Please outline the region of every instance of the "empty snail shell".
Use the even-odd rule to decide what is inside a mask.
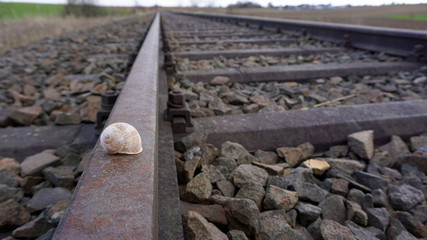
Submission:
[[[140,136],[138,132],[134,127],[129,124],[121,122],[117,122],[119,123],[114,123],[105,128],[100,137],[100,141],[101,145],[105,151],[109,154],[114,154],[118,153],[125,154],[137,154],[143,151]]]

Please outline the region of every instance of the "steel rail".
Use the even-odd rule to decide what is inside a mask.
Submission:
[[[160,18],[158,13],[152,23],[149,31],[142,46],[120,95],[111,113],[106,125],[117,122],[126,122],[134,126],[141,135],[143,152],[136,155],[109,155],[104,152],[99,143],[95,147],[94,152],[76,188],[70,203],[52,239],[157,239],[158,229],[158,192],[157,180],[158,140],[158,66],[159,52]]]
[[[308,34],[312,37],[321,40],[330,41],[338,43],[346,43],[358,48],[376,51],[381,51],[392,54],[405,57],[413,51],[418,44],[423,47],[419,51],[427,56],[427,31],[408,30],[377,27],[360,26],[347,24],[323,23],[308,21],[289,20],[243,16],[237,16],[218,14],[184,13],[180,12],[179,14],[199,17],[242,25],[250,26],[262,29],[269,29],[278,32],[288,32],[296,34]]]

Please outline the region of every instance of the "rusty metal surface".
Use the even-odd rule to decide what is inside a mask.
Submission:
[[[157,239],[158,224],[157,217],[157,194],[158,188],[157,184],[158,126],[157,86],[159,41],[160,30],[159,15],[157,15],[152,24],[141,49],[118,99],[109,118],[107,125],[116,122],[126,122],[134,126],[141,135],[142,145],[144,149],[142,153],[135,155],[109,155],[104,152],[99,144],[95,147],[94,152],[75,190],[69,206],[56,231],[53,239]]]
[[[279,43],[283,45],[286,45],[291,44],[296,42],[296,40],[294,39],[239,39],[235,40],[220,40],[200,41],[186,41],[170,42],[170,44],[187,45],[193,45],[214,44],[232,44],[237,43],[237,44],[241,43],[250,44],[270,44]]]
[[[183,58],[187,58],[190,60],[196,60],[207,59],[221,56],[226,58],[243,57],[257,56],[261,55],[268,56],[273,56],[286,57],[292,55],[300,55],[305,56],[313,54],[326,53],[336,53],[344,50],[341,48],[322,48],[316,49],[292,48],[287,49],[255,49],[233,50],[207,51],[200,51],[182,52],[172,53],[172,56],[177,57]]]
[[[163,121],[162,115],[166,109],[168,99],[167,90],[167,83],[165,71],[160,71],[159,76],[159,148],[158,150],[159,154],[158,169],[159,177],[158,184],[159,224],[158,239],[163,240],[183,240],[184,238],[181,214],[181,206],[179,196],[178,184],[176,168],[174,157],[174,145],[170,122]]]
[[[196,82],[200,81],[207,82],[211,81],[215,76],[224,76],[230,78],[232,81],[242,83],[258,82],[281,81],[296,81],[303,82],[312,79],[331,77],[335,76],[364,75],[380,75],[398,71],[413,71],[418,69],[422,65],[417,63],[401,62],[374,62],[370,63],[357,63],[335,64],[307,64],[283,66],[260,67],[244,68],[232,68],[209,70],[197,70],[193,71],[179,72],[181,74],[191,81]]]
[[[265,150],[273,150],[278,147],[293,146],[306,142],[311,142],[318,150],[327,150],[331,145],[346,144],[348,134],[359,131],[370,129],[374,130],[376,144],[381,144],[389,141],[392,135],[397,135],[406,139],[411,136],[420,134],[427,131],[427,100],[416,100],[375,104],[357,105],[316,109],[311,109],[303,111],[294,110],[268,113],[259,113],[240,115],[229,115],[194,119],[195,130],[205,131],[208,135],[208,142],[218,146],[227,141],[238,142],[250,150],[260,149]]]
[[[244,24],[258,28],[261,23],[263,29],[270,29],[274,31],[278,29],[289,32],[300,34],[303,30],[311,36],[316,39],[336,42],[340,43],[344,40],[344,36],[348,35],[352,45],[359,48],[384,52],[401,56],[407,56],[413,50],[416,45],[424,45],[424,54],[427,54],[427,32],[423,31],[397,29],[377,27],[371,27],[345,24],[325,23],[295,20],[289,20],[255,17],[243,16],[221,15],[221,14],[181,13],[182,15],[196,16],[209,19],[236,22],[240,25]]]

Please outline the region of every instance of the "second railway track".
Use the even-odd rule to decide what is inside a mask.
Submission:
[[[423,32],[244,17],[163,12],[157,14],[106,124],[125,122],[132,124],[141,134],[144,151],[137,155],[107,155],[97,143],[88,165],[80,179],[65,213],[52,239],[321,239],[406,239],[427,238],[427,164],[427,68],[426,63],[427,33]]]

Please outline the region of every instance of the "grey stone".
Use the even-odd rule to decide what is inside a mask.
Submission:
[[[411,150],[414,151],[419,148],[425,146],[427,146],[427,136],[414,136],[410,138],[410,142]]]
[[[6,185],[10,187],[18,187],[19,185],[19,184],[18,180],[14,178],[14,176],[9,172],[3,171],[1,172],[0,173],[0,184],[2,184]]]
[[[426,222],[427,224],[427,205],[423,204],[424,205],[419,205],[411,209],[410,213],[417,219],[421,222],[425,224]]]
[[[4,184],[0,184],[0,203],[5,201],[9,199],[13,199],[17,201],[21,200],[24,194],[21,188],[19,188],[9,187],[9,186]]]
[[[322,209],[319,207],[299,201],[296,205],[295,208],[296,209],[298,213],[297,218],[299,223],[303,226],[307,226],[318,218],[322,212]]]
[[[29,221],[31,217],[30,213],[20,204],[13,199],[10,199],[1,203],[0,204],[0,231],[10,230],[17,227],[22,225]]]
[[[264,209],[284,209],[288,211],[293,208],[298,201],[298,196],[297,192],[285,190],[281,188],[274,186],[270,186],[267,190],[267,192],[263,202],[263,205]]]
[[[210,144],[206,144],[202,146],[202,163],[205,164],[212,164],[212,161],[218,156],[219,152],[219,151],[214,145]]]
[[[233,184],[229,181],[227,180],[224,180],[216,182],[216,184],[218,188],[224,196],[229,197],[233,197],[235,194],[235,188]]]
[[[312,237],[307,229],[303,227],[297,227],[299,228],[295,228],[294,227],[293,232],[297,234],[299,239],[302,240],[313,240],[313,237]]]
[[[202,172],[204,172],[208,177],[212,185],[213,184],[217,182],[222,180],[226,180],[222,173],[214,166],[212,165],[202,165]]]
[[[21,168],[19,162],[12,158],[4,158],[0,157],[0,172],[1,172],[5,171],[17,176],[20,172]]]
[[[390,216],[386,208],[369,208],[365,210],[368,215],[368,224],[371,226],[373,226],[380,229],[384,232],[386,229],[389,223],[389,218]]]
[[[315,148],[314,147],[311,143],[307,142],[302,144],[301,144],[296,147],[298,148],[302,151],[303,155],[303,159],[306,159],[313,155],[314,153]]]
[[[211,194],[212,190],[212,186],[209,180],[209,179],[205,173],[200,173],[196,176],[187,184],[185,192],[186,199],[187,201],[197,203],[201,203],[206,202],[209,198]]]
[[[325,219],[321,221],[320,227],[320,231],[323,238],[323,239],[334,240],[356,240],[355,236],[353,234],[348,227],[346,227],[332,220]]]
[[[61,167],[54,168],[56,167],[49,167],[45,168],[42,172],[46,179],[50,182],[56,187],[63,187],[68,189],[72,189],[74,186],[74,174],[72,168],[69,168],[61,166]]]
[[[359,204],[360,205],[362,204],[365,194],[360,190],[354,188],[350,190],[347,197],[348,199]]]
[[[393,217],[390,217],[389,220],[389,226],[386,231],[386,235],[387,239],[395,239],[402,231],[406,231],[405,227],[403,226],[399,220]]]
[[[402,176],[400,172],[394,169],[387,167],[383,167],[379,169],[379,170],[381,174],[386,176],[391,179],[396,180],[401,180],[402,178]]]
[[[285,180],[286,180],[288,185],[293,185],[298,182],[303,182],[314,183],[315,181],[315,176],[314,178],[312,169],[308,168],[305,168],[299,167],[297,168],[292,170],[289,174],[285,176]]]
[[[63,199],[65,200],[60,200],[47,210],[47,214],[49,221],[49,222],[53,223],[58,224],[63,216],[65,211],[69,204],[70,200],[68,199]]]
[[[183,223],[185,231],[184,231],[186,239],[202,240],[209,239],[228,240],[227,236],[218,229],[214,224],[210,223],[198,213],[193,211],[188,211],[183,217]]]
[[[237,167],[236,161],[234,159],[230,158],[223,157],[219,157],[215,159],[210,163],[220,169],[219,167],[220,166],[224,168],[220,168],[226,170],[226,172],[222,171],[221,171],[223,175],[227,175],[226,173],[228,173],[228,175]]]
[[[322,220],[319,216],[313,223],[311,223],[307,228],[307,229],[312,237],[316,240],[323,240],[323,238],[320,231],[320,224]]]
[[[394,185],[390,187],[389,192],[388,191],[390,203],[393,208],[393,209],[400,210],[404,210],[406,211],[411,209],[425,199],[423,192],[409,185],[406,184],[399,186]]]
[[[230,230],[227,234],[227,235],[229,239],[230,240],[248,240],[248,239],[243,231],[237,230]]]
[[[263,186],[262,186],[258,184],[246,184],[241,187],[235,196],[235,198],[244,198],[249,199],[254,201],[261,211],[262,201],[265,195],[266,194],[264,189]]]
[[[207,140],[207,134],[204,132],[200,131],[196,131],[182,138],[174,143],[175,150],[179,151],[179,152],[183,153],[190,149],[191,147],[196,146],[200,146],[205,144]]]
[[[371,130],[366,130],[368,131],[363,131],[355,133],[350,134],[347,138],[349,147],[351,151],[357,154],[361,158],[370,160],[373,156],[374,152],[374,142],[373,144],[374,136],[374,132]]]
[[[54,204],[59,201],[64,199],[68,199],[71,197],[71,193],[66,189],[58,187],[54,188],[44,188],[34,194],[34,195],[28,204],[27,207],[33,211],[37,211],[42,210],[49,206]]]
[[[26,158],[21,164],[21,175],[24,177],[28,175],[36,175],[41,174],[41,173],[44,168],[58,164],[60,160],[60,158],[48,152],[42,152]]]
[[[36,185],[41,183],[44,179],[43,177],[39,176],[27,176],[23,178],[22,178],[20,182],[21,187],[23,188],[24,194],[33,194],[32,187]]]
[[[293,230],[286,222],[286,211],[283,209],[279,210],[275,210],[262,212],[259,216],[259,228],[255,238],[256,240],[291,239],[295,239],[295,240],[299,239],[297,234]]]
[[[325,153],[326,156],[330,158],[334,158],[345,157],[347,155],[348,151],[348,146],[346,145],[336,145],[338,146],[334,146],[330,147],[328,151],[326,152]]]
[[[260,162],[264,164],[275,164],[277,163],[279,159],[276,153],[275,152],[267,151],[266,151],[259,150],[255,151],[254,155],[259,161]]]
[[[181,202],[181,209],[182,215],[184,215],[189,211],[193,211],[198,213],[203,216],[206,220],[212,223],[220,226],[224,226],[228,223],[224,208],[220,205],[216,204],[209,205],[199,204],[194,204],[182,201]]]
[[[55,227],[56,225],[57,224],[50,223],[48,219],[43,216],[38,216],[37,218],[19,227],[13,231],[12,236],[16,238],[32,238],[39,237],[50,229]]]
[[[337,194],[345,197],[346,196],[349,189],[349,182],[343,179],[332,178],[332,184],[330,189],[331,193]]]
[[[327,197],[318,205],[322,210],[322,218],[332,220],[339,223],[344,223],[346,219],[346,209],[344,204],[344,200],[345,200],[342,196],[336,195],[331,195]]]
[[[377,176],[376,175],[360,171],[356,171],[355,174],[356,181],[361,184],[368,187],[373,190],[378,189],[380,189],[384,191],[387,191],[388,185],[388,180],[384,178]]]
[[[80,153],[68,152],[62,160],[61,158],[61,164],[67,166],[72,166],[77,167],[80,163],[81,159],[81,155]]]
[[[425,228],[424,224],[407,212],[401,211],[395,211],[393,214],[401,223],[406,229],[408,231],[416,237],[421,238],[427,238],[427,228]]]
[[[297,218],[298,212],[294,209],[292,209],[286,213],[286,220],[289,225],[293,228],[295,228],[297,223]]]
[[[346,203],[347,215],[347,219],[352,221],[362,226],[367,226],[368,222],[368,216],[362,209],[360,205],[354,202],[347,200]]]
[[[292,167],[294,167],[301,163],[304,159],[304,155],[303,151],[299,148],[295,147],[281,147],[276,149],[278,156],[284,158],[287,163]]]
[[[252,155],[241,145],[237,143],[226,141],[221,146],[220,145],[219,156],[224,157],[231,158],[236,160],[238,165],[243,164],[249,164],[253,161],[258,161],[257,158]]]
[[[407,231],[403,231],[394,239],[397,240],[416,240],[419,238],[417,238],[408,232]]]
[[[328,192],[315,184],[304,182],[298,182],[294,184],[293,183],[293,187],[298,194],[299,199],[303,201],[311,201],[317,203],[323,201],[328,194]]]
[[[344,159],[327,158],[323,160],[325,160],[329,163],[332,169],[337,169],[342,171],[347,174],[352,175],[353,175],[355,171],[360,170],[360,171],[364,169],[365,168],[365,164],[356,160]]]
[[[37,238],[36,240],[51,240],[53,237],[55,230],[55,228],[52,228],[50,229],[45,233]]]
[[[388,200],[387,195],[380,189],[376,189],[372,191],[372,197],[373,203],[375,207],[386,207],[387,209],[391,209],[390,204]]]
[[[197,156],[196,155],[193,159],[189,160],[186,161],[181,164],[180,163],[176,158],[175,160],[177,164],[178,162],[177,167],[178,175],[180,182],[187,183],[194,178],[194,174],[196,170],[200,164],[202,160],[201,157]]]
[[[259,225],[259,221],[258,220],[260,212],[254,201],[247,199],[227,198],[229,197],[212,196],[210,200],[214,202],[223,206],[226,212],[227,218],[229,221],[229,229],[234,229],[241,230],[249,237],[254,236]]]
[[[265,186],[267,182],[268,177],[268,173],[263,169],[252,165],[246,164],[242,164],[235,168],[231,174],[231,177],[235,186],[240,187],[241,187],[246,184],[260,184],[263,186]]]
[[[279,187],[283,189],[287,189],[288,183],[284,177],[282,176],[269,176],[267,182],[267,188],[273,185]]]
[[[350,230],[354,235],[357,240],[364,240],[368,239],[370,240],[374,240],[378,239],[372,232],[364,228],[359,226],[353,222],[348,220],[349,221],[345,221],[345,224]]]
[[[52,184],[48,181],[44,181],[40,183],[31,187],[31,193],[34,194],[44,188],[48,188],[52,187]]]

